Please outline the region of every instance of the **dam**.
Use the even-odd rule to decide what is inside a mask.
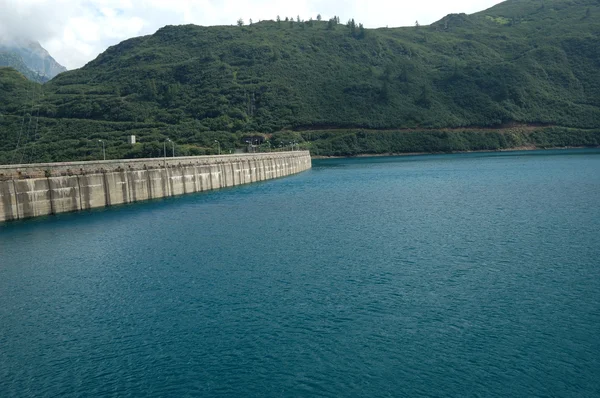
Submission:
[[[311,168],[311,159],[308,151],[292,151],[229,155],[92,161],[11,165],[0,165],[0,222],[77,211],[212,190],[282,177],[298,173]]]

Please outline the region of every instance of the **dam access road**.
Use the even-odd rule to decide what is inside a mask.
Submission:
[[[311,159],[308,151],[293,151],[246,154],[118,160],[10,165],[0,165],[0,222],[129,203],[216,189],[272,179],[298,173],[311,168]]]

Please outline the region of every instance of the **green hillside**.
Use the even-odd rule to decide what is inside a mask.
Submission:
[[[22,59],[18,54],[11,52],[5,52],[0,49],[0,68],[12,68],[18,71],[30,80],[40,83],[43,83],[50,80],[36,73],[29,69]]]
[[[0,162],[97,158],[99,138],[107,141],[107,155],[114,157],[158,156],[166,136],[178,142],[178,154],[198,154],[214,152],[216,138],[227,151],[243,146],[243,136],[259,134],[269,138],[274,147],[294,141],[320,155],[352,155],[362,153],[415,152],[491,149],[524,146],[600,145],[600,0],[510,0],[476,15],[453,14],[431,25],[402,28],[360,29],[358,16],[355,26],[324,21],[266,21],[248,26],[201,27],[197,26],[164,27],[153,35],[130,39],[110,49],[81,69],[63,73],[42,86],[24,82],[15,72],[0,71]],[[136,134],[141,143],[133,147],[125,144],[125,135]]]

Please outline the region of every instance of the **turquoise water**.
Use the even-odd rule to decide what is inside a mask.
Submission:
[[[325,160],[313,162],[313,169],[297,176],[203,194],[0,225],[0,396],[353,396],[600,396],[600,150],[556,151]]]

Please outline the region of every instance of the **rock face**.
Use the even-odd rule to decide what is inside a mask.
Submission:
[[[48,81],[57,75],[67,70],[64,66],[60,65],[38,42],[27,40],[20,40],[2,41],[0,38],[0,66],[6,66],[15,68],[31,80],[42,82]]]

